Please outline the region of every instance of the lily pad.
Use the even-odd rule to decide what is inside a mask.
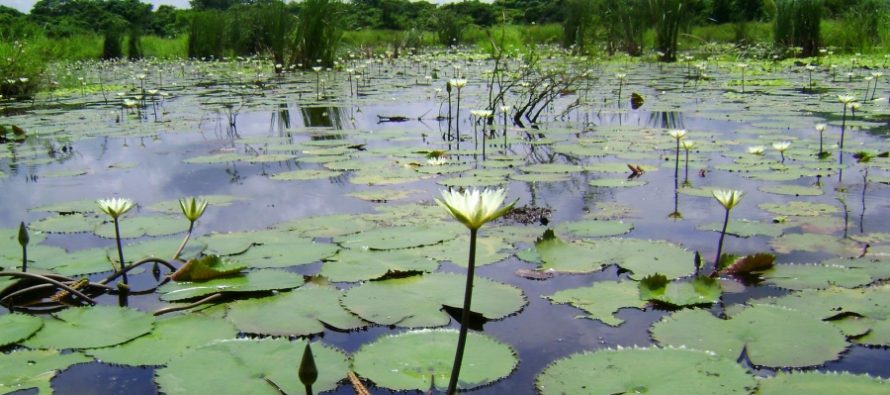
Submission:
[[[123,217],[119,222],[121,238],[136,238],[146,236],[161,236],[174,234],[184,232],[188,229],[188,221],[180,217],[170,216],[142,216],[140,217]],[[115,238],[115,230],[113,222],[107,222],[96,227],[94,233],[98,236],[111,239]]]
[[[765,283],[792,290],[815,289],[823,289],[834,285],[848,288],[852,288],[871,283],[873,280],[869,273],[865,271],[837,265],[807,264],[784,264],[772,266],[773,268],[762,273]]]
[[[62,354],[54,350],[19,350],[6,354],[0,354],[0,363],[4,367],[0,372],[0,392],[5,393],[20,391],[36,388],[39,394],[49,394],[53,392],[50,382],[58,371],[66,369],[72,365],[89,362],[91,359],[77,352]]]
[[[784,184],[782,185],[778,185],[762,186],[758,188],[761,191],[774,194],[797,196],[819,196],[823,194],[822,188],[810,186],[790,185]]]
[[[633,225],[620,220],[581,220],[583,221],[566,222],[559,224],[556,229],[561,232],[571,233],[572,235],[580,237],[594,237],[615,236],[624,234],[629,232],[633,229]]]
[[[221,319],[209,317],[199,314],[188,314],[161,319],[157,321],[153,330],[149,333],[133,340],[113,347],[93,349],[88,351],[90,355],[105,363],[121,364],[138,366],[145,365],[164,365],[171,359],[188,351],[219,340],[234,339],[238,332],[231,324]]]
[[[69,233],[90,232],[103,221],[97,217],[93,216],[88,217],[80,213],[76,213],[68,215],[60,215],[47,217],[29,224],[30,231],[39,231],[51,233]]]
[[[712,351],[731,360],[738,360],[744,347],[751,362],[755,365],[773,367],[801,367],[818,365],[838,358],[848,347],[845,336],[834,326],[800,311],[771,305],[757,304],[742,310],[727,320],[722,320],[703,310],[683,310],[665,317],[651,328],[652,337],[661,345],[684,346],[696,349]]]
[[[436,244],[455,238],[464,231],[462,227],[452,224],[444,224],[440,225],[427,225],[405,226],[373,229],[359,234],[339,237],[333,240],[346,248],[353,248],[379,250],[389,250],[424,246]]]
[[[284,339],[264,340],[250,340],[240,339],[219,342],[194,350],[171,360],[166,367],[156,370],[156,381],[161,392],[172,395],[178,394],[199,395],[240,394],[272,395],[304,393],[304,387],[298,377],[297,370],[300,365],[306,341],[291,342]],[[318,378],[311,388],[320,393],[336,388],[340,380],[344,379],[349,368],[347,358],[341,351],[316,341],[311,347],[318,372]]]
[[[443,306],[462,307],[465,279],[462,275],[442,273],[433,273],[424,275],[370,282],[349,289],[341,301],[344,307],[365,320],[382,325],[394,325],[402,327],[434,327],[446,325],[451,321],[449,315],[443,310]],[[522,291],[514,287],[478,277],[474,281],[472,311],[479,313],[487,319],[500,319],[517,312],[527,303]]]
[[[234,257],[237,261],[254,268],[276,268],[301,265],[316,262],[334,255],[339,250],[336,245],[315,242],[311,240],[297,237],[291,237],[285,242],[278,242],[266,243],[249,248],[246,252]]]
[[[462,267],[467,267],[469,251],[469,235],[463,234],[456,238],[439,244],[411,249],[405,250],[406,253],[422,256],[439,262],[448,261]],[[503,238],[494,236],[481,236],[477,238],[476,260],[475,263],[477,267],[495,263],[504,260],[512,255],[513,246],[507,243]]]
[[[862,246],[855,241],[830,235],[808,233],[804,234],[793,233],[795,234],[785,234],[779,237],[773,238],[770,242],[770,246],[777,252],[786,254],[795,251],[822,252],[848,257],[854,257],[862,254]]]
[[[588,313],[588,318],[600,321],[611,326],[621,325],[624,321],[615,315],[618,310],[624,308],[633,308],[642,309],[647,304],[639,298],[638,284],[630,281],[616,282],[596,282],[590,286],[563,290],[547,297],[552,303],[567,303]]]
[[[764,210],[777,215],[798,216],[817,216],[831,214],[838,212],[838,208],[828,204],[799,201],[792,201],[785,203],[763,203],[757,206]]]
[[[122,343],[143,335],[152,330],[154,323],[154,318],[150,315],[133,309],[113,306],[94,306],[88,307],[69,308],[53,315],[52,319],[45,319],[43,328],[23,343],[27,346],[34,348],[79,349],[105,347]]]
[[[834,395],[844,393],[863,395],[880,395],[890,393],[890,382],[866,375],[856,375],[844,372],[792,372],[788,373],[780,371],[775,376],[761,381],[756,395],[778,395],[797,394],[820,395]]]
[[[278,336],[304,336],[323,332],[326,326],[344,331],[356,329],[366,326],[366,323],[342,308],[339,302],[342,292],[331,287],[308,284],[295,290],[264,298],[244,300],[229,304],[226,318],[235,324],[240,332]]]
[[[436,270],[439,264],[430,259],[403,251],[367,251],[346,249],[340,251],[325,262],[319,274],[335,282],[353,282],[376,279],[391,273],[418,272],[431,272]]]
[[[0,316],[0,347],[18,342],[29,337],[43,327],[43,320],[37,317],[24,314],[13,313]]]
[[[645,300],[654,301],[676,307],[712,304],[718,301],[722,293],[721,284],[715,279],[701,275],[690,281],[677,280],[669,282],[665,276],[657,274],[642,279],[639,284],[639,298]]]
[[[205,281],[236,274],[247,267],[229,260],[221,258],[215,255],[210,255],[199,258],[190,259],[169,277],[175,281]]]
[[[282,229],[296,232],[305,237],[312,237],[327,238],[352,234],[362,232],[376,227],[377,225],[356,215],[339,214],[337,215],[319,216],[296,219],[278,224],[275,228]]]
[[[225,207],[237,202],[249,200],[248,198],[231,195],[201,195],[196,198],[208,202],[208,207]],[[178,198],[172,200],[167,200],[155,203],[147,207],[148,210],[162,212],[172,214],[181,214],[181,209]]]
[[[171,302],[184,300],[221,292],[252,292],[282,290],[296,288],[304,283],[303,277],[299,274],[277,270],[269,269],[249,272],[242,276],[226,277],[203,282],[170,282],[160,287],[158,291],[161,295],[161,300]]]
[[[458,331],[454,330],[419,330],[380,338],[374,342],[363,346],[355,353],[353,365],[356,373],[372,381],[379,386],[398,391],[425,391],[434,386],[439,390],[444,391],[449,383]],[[510,375],[517,365],[518,361],[512,348],[487,336],[471,332],[468,334],[466,349],[458,382],[458,389],[467,390],[483,386]]]
[[[314,180],[337,177],[342,173],[323,169],[301,169],[272,175],[269,179],[283,181],[293,181]]]
[[[594,187],[607,188],[614,188],[635,187],[644,185],[648,182],[640,180],[631,180],[624,178],[603,178],[589,181],[589,185]]]
[[[786,226],[774,223],[743,219],[734,219],[728,223],[726,234],[744,238],[755,236],[762,236],[777,237],[781,235]],[[722,222],[715,222],[698,226],[697,228],[701,230],[706,230],[720,232],[723,224]]]
[[[720,394],[748,394],[751,388],[756,387],[756,379],[732,360],[719,357],[710,352],[675,348],[618,348],[575,354],[550,364],[536,379],[536,388],[543,394],[601,394],[606,395],[640,393],[701,395]],[[597,374],[584,374],[580,372],[597,372]]]

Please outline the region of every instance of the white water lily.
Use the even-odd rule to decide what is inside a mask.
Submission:
[[[757,155],[763,155],[765,148],[764,146],[752,146],[747,148],[747,152],[750,154]]]
[[[431,158],[426,161],[427,165],[432,166],[442,166],[448,164],[448,159],[443,157],[434,157],[436,158]]]
[[[826,130],[827,126],[826,124],[822,123],[815,125],[815,129],[819,132],[822,133]]]
[[[695,146],[696,144],[694,141],[690,140],[684,140],[681,142],[681,146],[684,150],[688,151],[692,150]]]
[[[473,110],[472,112],[471,110],[471,115],[477,118],[490,118],[493,116],[493,112],[489,110]]]
[[[195,198],[197,197],[192,197],[188,198],[183,198],[179,200],[179,205],[184,216],[191,222],[197,221],[203,214],[208,204],[206,200]]]
[[[112,198],[110,199],[101,199],[96,201],[97,205],[99,206],[100,210],[115,219],[119,218],[122,215],[131,210],[135,206],[132,200],[124,198]]]
[[[711,192],[713,196],[726,210],[730,210],[736,206],[740,201],[745,192],[738,190],[722,190],[718,189]]]
[[[781,142],[774,142],[772,145],[773,148],[781,153],[784,153],[790,146],[791,142],[787,141],[783,141]]]
[[[845,104],[846,105],[848,105],[856,100],[855,96],[849,95],[838,95],[837,97],[838,101]]]
[[[507,193],[504,188],[493,190],[487,189],[481,190],[474,188],[461,192],[442,190],[442,200],[435,199],[438,204],[447,210],[456,219],[472,230],[478,230],[483,225],[504,215],[515,205],[516,201],[501,208]]]
[[[455,88],[460,89],[464,87],[467,83],[467,79],[452,79],[448,81],[449,85]]]
[[[688,132],[684,129],[673,129],[668,131],[669,135],[675,139],[679,140],[684,138]]]

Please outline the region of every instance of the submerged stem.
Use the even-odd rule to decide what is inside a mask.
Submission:
[[[470,240],[470,245],[466,283],[463,308],[461,316],[461,324],[456,352],[451,374],[448,388],[446,394],[451,395],[456,393],[458,380],[465,348],[470,314],[475,264],[477,229],[471,229]]]

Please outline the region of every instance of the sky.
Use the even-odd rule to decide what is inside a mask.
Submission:
[[[19,10],[28,13],[37,0],[0,0],[0,5],[8,6]],[[188,8],[188,0],[142,0],[142,2],[154,4],[155,8],[160,5],[171,5],[180,8]]]

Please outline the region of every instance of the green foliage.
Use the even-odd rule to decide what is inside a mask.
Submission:
[[[0,41],[0,77],[0,94],[5,98],[24,99],[31,98],[38,91],[46,66],[46,62],[39,52],[31,45],[18,41],[8,42]]]
[[[822,0],[777,0],[774,33],[775,45],[784,48],[799,48],[799,56],[808,57],[817,55],[821,40],[820,29],[822,14]]]
[[[217,11],[200,11],[192,14],[188,27],[188,57],[193,58],[214,58],[218,59],[223,57],[225,46],[225,33],[226,19],[224,13]]]
[[[341,3],[335,0],[307,0],[302,2],[298,19],[294,44],[294,55],[292,64],[302,64],[305,69],[315,66],[332,67],[342,38],[343,25],[342,18],[344,10]]]
[[[446,46],[456,45],[462,42],[464,32],[471,20],[467,17],[446,9],[439,9],[436,13],[432,24],[437,36],[439,43]]]
[[[619,51],[623,51],[633,56],[638,56],[642,54],[643,42],[643,35],[648,26],[648,6],[644,0],[603,0],[598,3],[598,14],[602,15],[601,20],[604,31],[607,51],[611,54]]]
[[[691,18],[695,15],[692,8],[699,2],[695,1],[675,0],[649,0],[650,11],[654,22],[655,36],[655,48],[659,53],[659,60],[664,61],[671,62],[676,60],[678,36],[681,25],[689,24]]]
[[[105,33],[103,37],[102,59],[118,59],[123,57],[122,40],[120,33],[117,29],[108,29]]]
[[[587,42],[592,32],[595,6],[594,0],[567,0],[565,4],[565,18],[563,22],[564,33],[563,40],[563,46],[567,48],[572,48],[575,53],[583,53]]]

